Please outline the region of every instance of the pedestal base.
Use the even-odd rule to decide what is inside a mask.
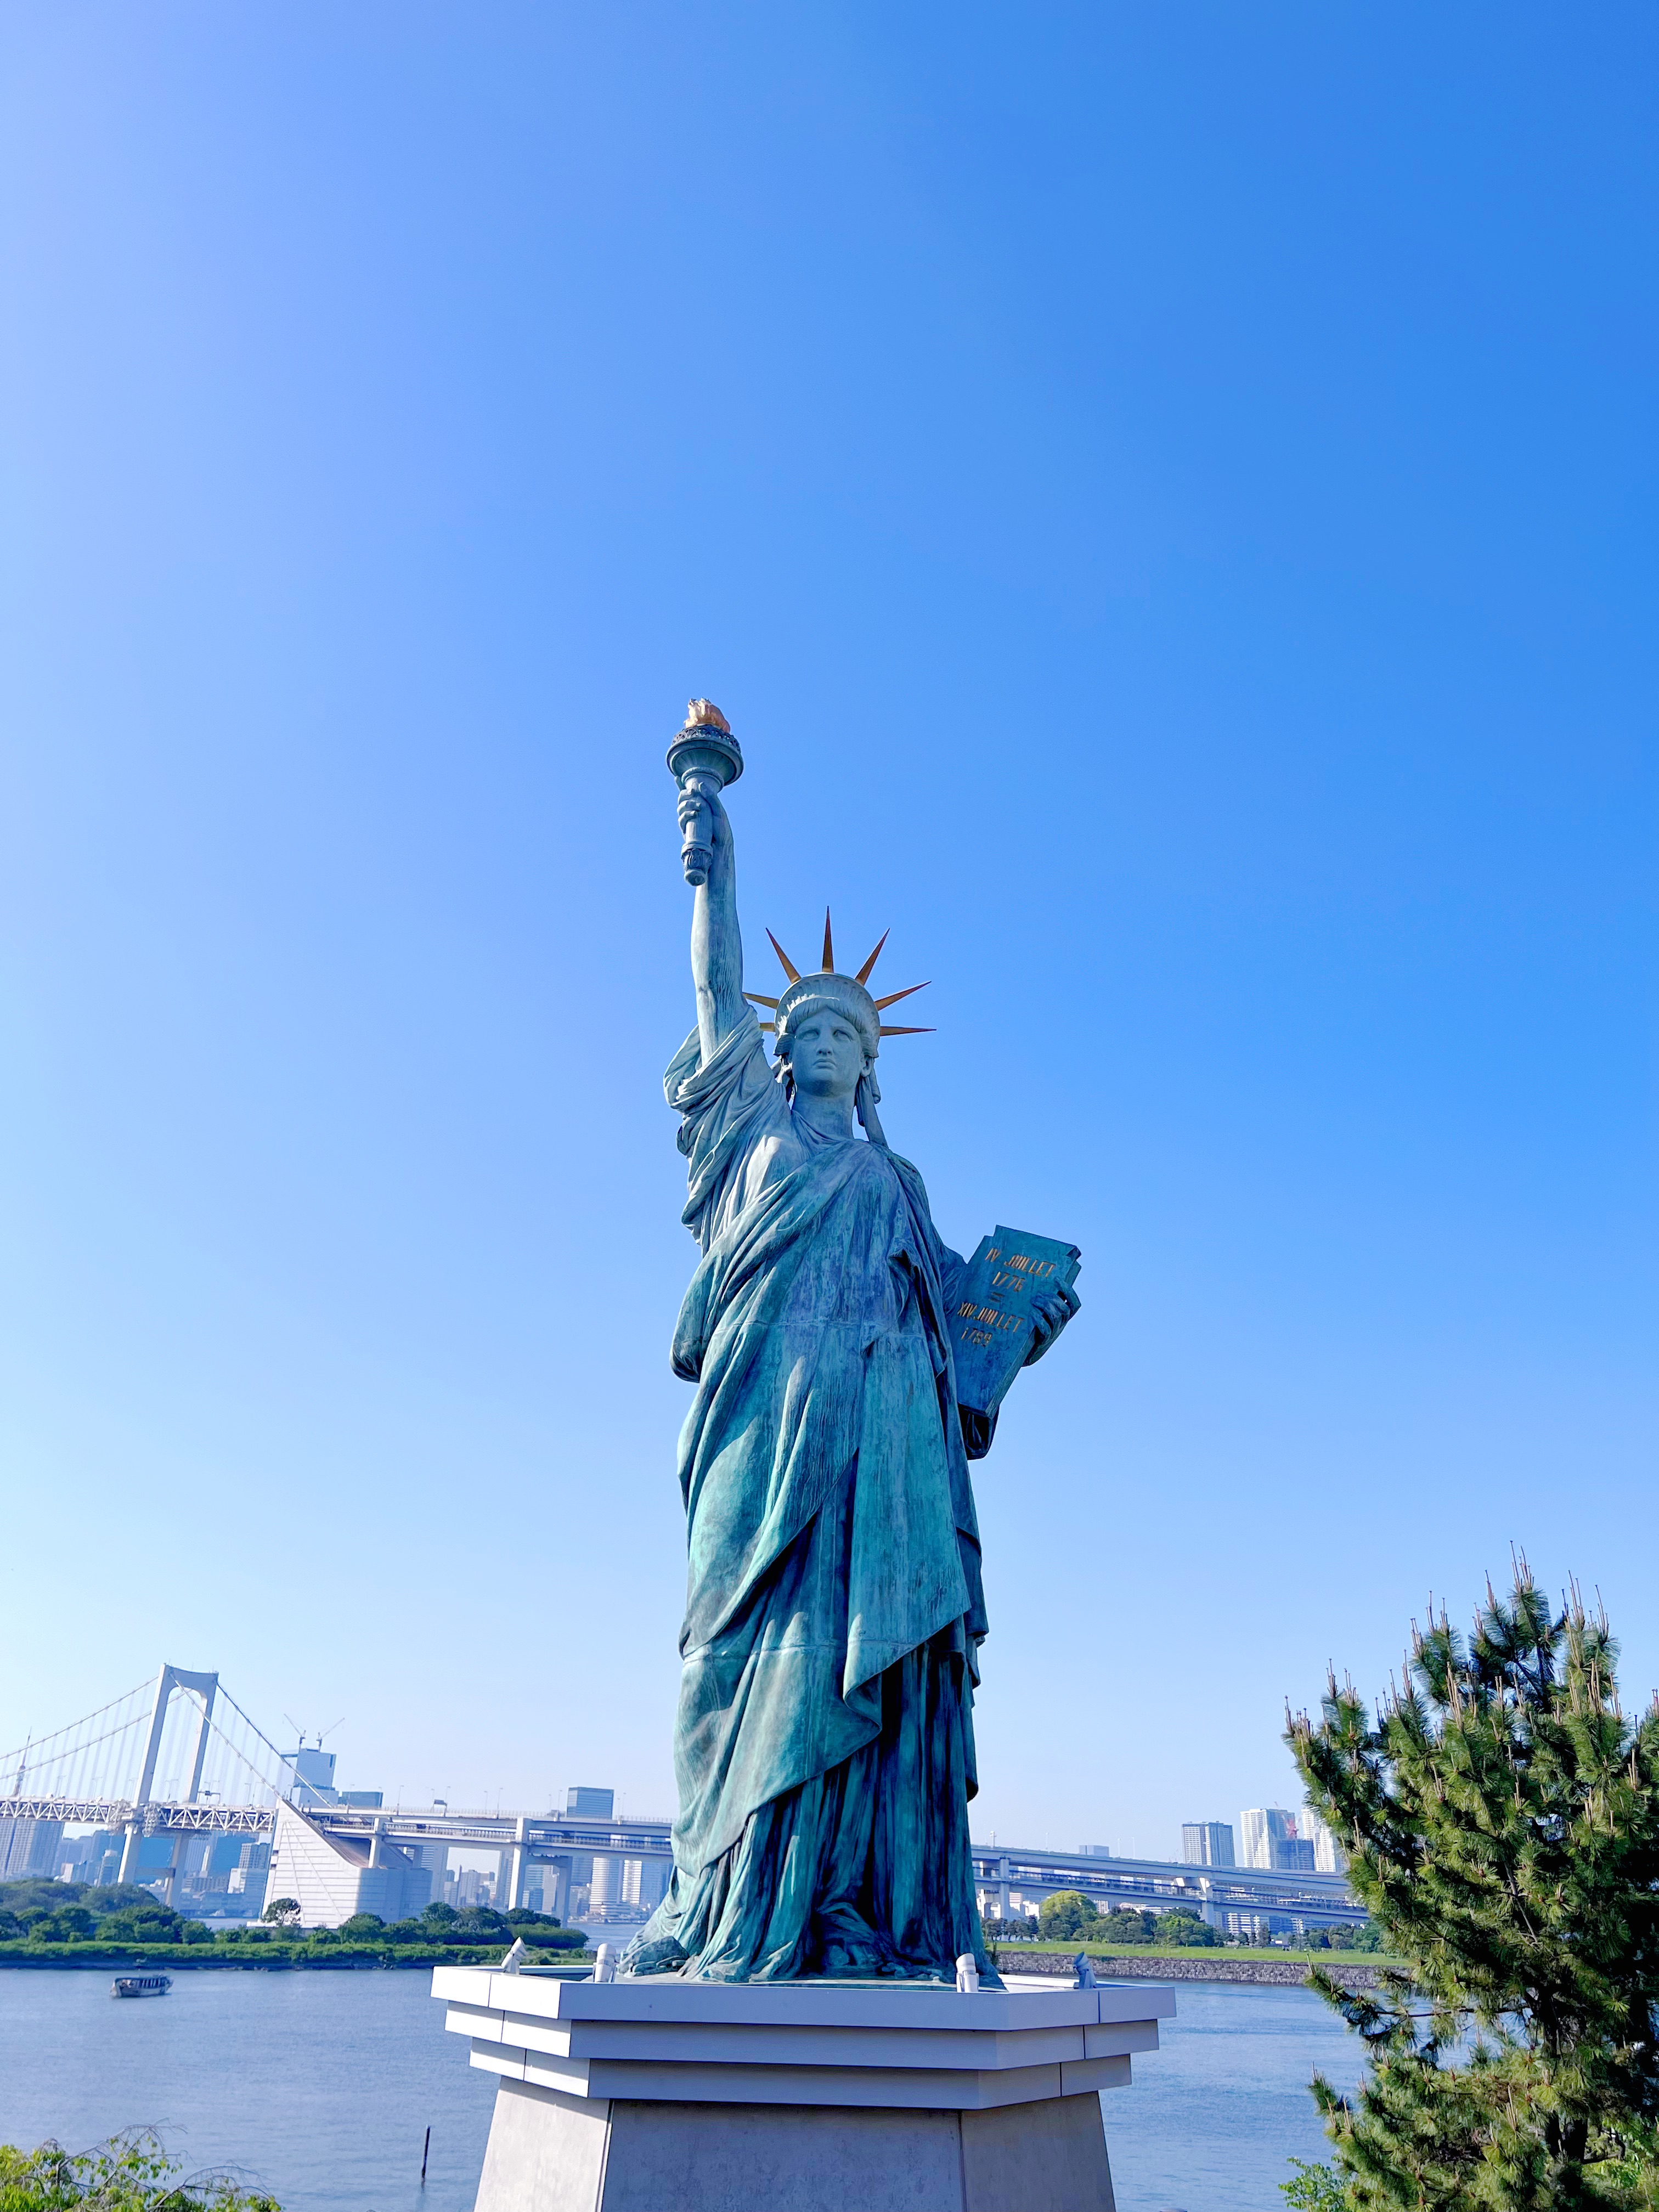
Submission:
[[[1098,2094],[1087,2093],[977,2111],[580,2100],[510,2081],[501,2084],[475,2212],[757,2212],[759,2207],[793,2212],[1115,2212]]]
[[[1175,2011],[1173,1992],[1142,1983],[1071,1990],[1048,1984],[969,1994],[915,1983],[715,1984],[660,1978],[593,1984],[478,1968],[436,1968],[433,1992],[449,2002],[446,2026],[471,2038],[471,2063],[501,2077],[476,2212],[1114,2212],[1098,2091],[1128,2084],[1132,2054],[1158,2048],[1158,2020]]]

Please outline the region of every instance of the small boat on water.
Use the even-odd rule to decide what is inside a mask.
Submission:
[[[171,1990],[172,1978],[164,1973],[117,1976],[111,1984],[111,1996],[119,1998],[134,1998],[164,1996]]]

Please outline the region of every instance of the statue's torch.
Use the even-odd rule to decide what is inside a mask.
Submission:
[[[723,714],[707,699],[693,699],[689,704],[686,722],[669,747],[666,763],[682,791],[705,799],[716,797],[725,786],[737,780],[744,769],[741,750]],[[712,862],[712,826],[707,805],[701,806],[685,829],[682,855],[685,878],[694,887],[706,884]]]

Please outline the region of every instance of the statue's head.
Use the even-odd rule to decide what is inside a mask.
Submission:
[[[886,1025],[880,1018],[884,1009],[925,986],[918,984],[877,1000],[865,988],[886,940],[884,935],[855,975],[844,975],[835,969],[830,921],[826,912],[823,969],[802,976],[769,930],[768,934],[789,981],[782,995],[776,1000],[752,992],[744,995],[773,1010],[774,1020],[762,1025],[775,1031],[775,1052],[791,1086],[814,1096],[831,1098],[852,1096],[860,1080],[867,1079],[873,1098],[879,1099],[873,1066],[883,1036],[922,1033],[902,1025]]]
[[[791,1086],[811,1096],[834,1097],[852,1096],[860,1078],[872,1077],[879,1045],[880,1019],[872,998],[857,980],[831,971],[807,976],[789,986],[778,1003],[775,1017],[775,1058],[785,1065]]]

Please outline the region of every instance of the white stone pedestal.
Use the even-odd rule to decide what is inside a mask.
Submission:
[[[967,1995],[935,1984],[880,1983],[714,1984],[655,1978],[597,1984],[468,1967],[435,1968],[433,1994],[447,2002],[447,2027],[471,2038],[471,2063],[501,2076],[476,2212],[1115,2212],[1097,2091],[1129,2083],[1131,2053],[1157,2049],[1158,2019],[1175,2013],[1174,1992],[1146,1983],[1077,1990],[1029,1984]]]

